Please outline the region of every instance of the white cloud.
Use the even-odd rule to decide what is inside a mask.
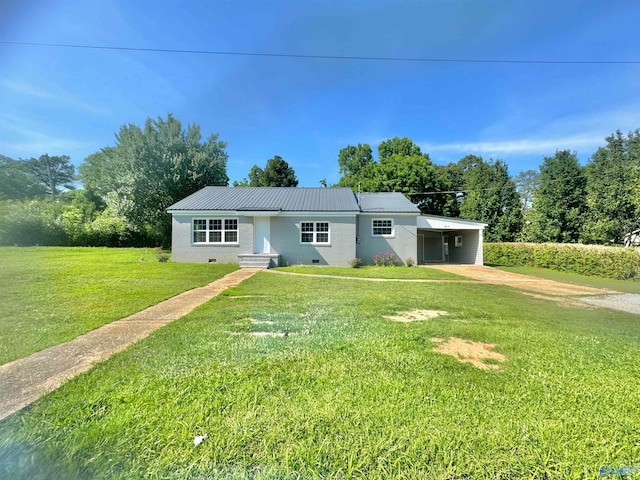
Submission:
[[[506,138],[496,132],[523,131],[522,119],[514,118],[506,120],[487,129],[484,134],[490,139],[477,141],[438,143],[427,141],[419,143],[423,151],[446,154],[512,155],[551,155],[557,150],[567,150],[576,151],[580,155],[590,155],[599,147],[605,145],[605,138],[619,129],[624,133],[640,127],[640,105],[630,105],[623,108],[600,112],[594,112],[588,115],[568,115],[549,122],[538,121],[536,124],[525,127],[530,134]]]
[[[577,150],[594,149],[603,142],[603,136],[586,134],[547,139],[526,138],[473,142],[461,142],[434,144],[427,142],[420,145],[423,151],[428,152],[461,153],[467,153],[491,155],[518,155],[551,154],[557,150]]]
[[[37,131],[21,122],[20,119],[9,116],[5,116],[4,118],[0,117],[0,144],[2,149],[2,153],[13,158],[36,157],[46,153],[54,155],[68,155],[73,156],[79,152],[91,148],[88,144],[56,134],[46,133],[43,131]]]
[[[31,100],[37,100],[55,107],[65,107],[95,114],[105,114],[107,110],[82,101],[64,91],[58,90],[44,90],[30,84],[3,79],[0,79],[0,87],[6,89],[19,96],[27,97]]]

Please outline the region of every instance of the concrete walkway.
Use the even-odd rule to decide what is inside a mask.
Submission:
[[[233,272],[203,287],[190,290],[130,316],[110,323],[80,336],[68,342],[48,348],[21,359],[0,366],[0,420],[28,405],[45,394],[54,390],[73,377],[90,369],[95,363],[106,359],[137,341],[143,339],[156,330],[182,317],[228,288],[233,287],[263,269],[247,268]]]

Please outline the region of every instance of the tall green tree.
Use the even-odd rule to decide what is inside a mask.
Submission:
[[[625,135],[618,131],[606,138],[606,146],[599,148],[591,158],[585,168],[587,180],[586,187],[587,204],[589,211],[584,223],[583,238],[584,242],[605,244],[612,243],[622,244],[625,234],[640,226],[640,128]]]
[[[257,187],[297,187],[298,181],[294,169],[281,157],[277,155],[268,160],[264,169],[254,165],[249,172],[248,177],[241,181],[234,181],[233,186],[236,187],[246,186]]]
[[[422,154],[420,147],[417,145],[410,139],[406,137],[400,138],[396,136],[392,138],[381,142],[378,147],[379,161],[397,154],[405,157],[418,156]]]
[[[278,187],[297,187],[298,181],[294,169],[280,156],[277,155],[268,160],[262,175],[262,180],[263,186]]]
[[[566,243],[577,242],[580,237],[586,209],[585,188],[586,181],[576,154],[567,150],[557,151],[553,157],[545,157],[540,168],[539,184],[534,192],[535,200],[531,209],[526,216],[528,222],[524,229],[525,239],[536,242],[555,242]]]
[[[489,242],[504,241],[514,241],[518,238],[521,231],[523,222],[519,196],[516,190],[515,182],[509,177],[507,164],[500,160],[486,162],[479,156],[469,155],[459,161],[459,165],[463,171],[465,192],[460,209],[460,216],[464,218],[482,221],[489,224],[485,231],[484,239]]]
[[[60,156],[51,156],[44,154],[37,159],[33,158],[26,160],[25,167],[27,172],[35,178],[45,191],[55,201],[57,195],[64,189],[74,189],[75,169],[68,156],[64,155]]]
[[[464,183],[464,172],[461,166],[456,163],[450,163],[444,166],[436,166],[436,173],[435,192],[442,192],[431,194],[431,207],[429,211],[423,209],[423,213],[452,217],[456,217],[460,216],[460,205],[463,197]]]
[[[205,186],[212,185],[228,185],[226,166],[228,156],[225,150],[226,142],[220,141],[216,133],[203,140],[198,124],[189,124],[185,130],[178,119],[170,114],[165,118],[147,119],[143,128],[133,124],[123,125],[116,136],[116,145],[102,150],[89,157],[81,169],[82,179],[94,190],[104,196],[110,209],[119,215],[123,215],[135,230],[165,245],[169,245],[171,229],[170,216],[165,212],[168,206]]]
[[[104,147],[99,151],[88,156],[78,168],[78,177],[82,182],[84,189],[104,199],[109,192],[117,191],[121,185],[132,182],[131,175],[131,166],[126,156],[118,154],[116,147]]]
[[[433,197],[424,193],[434,190],[436,183],[436,171],[434,166],[427,155],[410,155],[394,154],[388,157],[383,158],[380,162],[367,165],[361,173],[361,183],[363,191],[376,192],[399,192],[405,194],[412,202],[417,204],[419,208],[428,210]]]
[[[0,154],[0,200],[19,200],[43,197],[46,193],[46,189],[38,179],[31,173],[27,167],[27,161],[23,160],[16,160]]]
[[[359,144],[356,146],[349,145],[340,150],[338,157],[339,172],[342,176],[338,182],[338,186],[345,187],[357,188],[363,169],[374,163],[373,154],[370,145],[366,144]]]
[[[521,199],[523,214],[525,214],[532,206],[534,199],[534,193],[539,183],[539,173],[535,170],[527,170],[519,173],[514,179],[518,193]]]

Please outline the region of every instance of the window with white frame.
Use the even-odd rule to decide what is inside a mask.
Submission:
[[[304,244],[306,243],[311,244],[329,244],[329,234],[330,230],[329,226],[329,222],[321,222],[309,221],[307,222],[301,222],[300,227],[300,242]]]
[[[217,218],[211,218],[207,219],[193,219],[193,244],[233,244],[238,243],[238,220],[234,218],[229,218],[223,219]]]
[[[372,236],[393,236],[394,232],[394,223],[392,219],[372,219]]]

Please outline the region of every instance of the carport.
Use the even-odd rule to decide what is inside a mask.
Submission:
[[[418,263],[424,264],[429,263],[447,263],[483,265],[483,231],[487,224],[482,222],[431,215],[419,215],[417,219],[417,247]]]

